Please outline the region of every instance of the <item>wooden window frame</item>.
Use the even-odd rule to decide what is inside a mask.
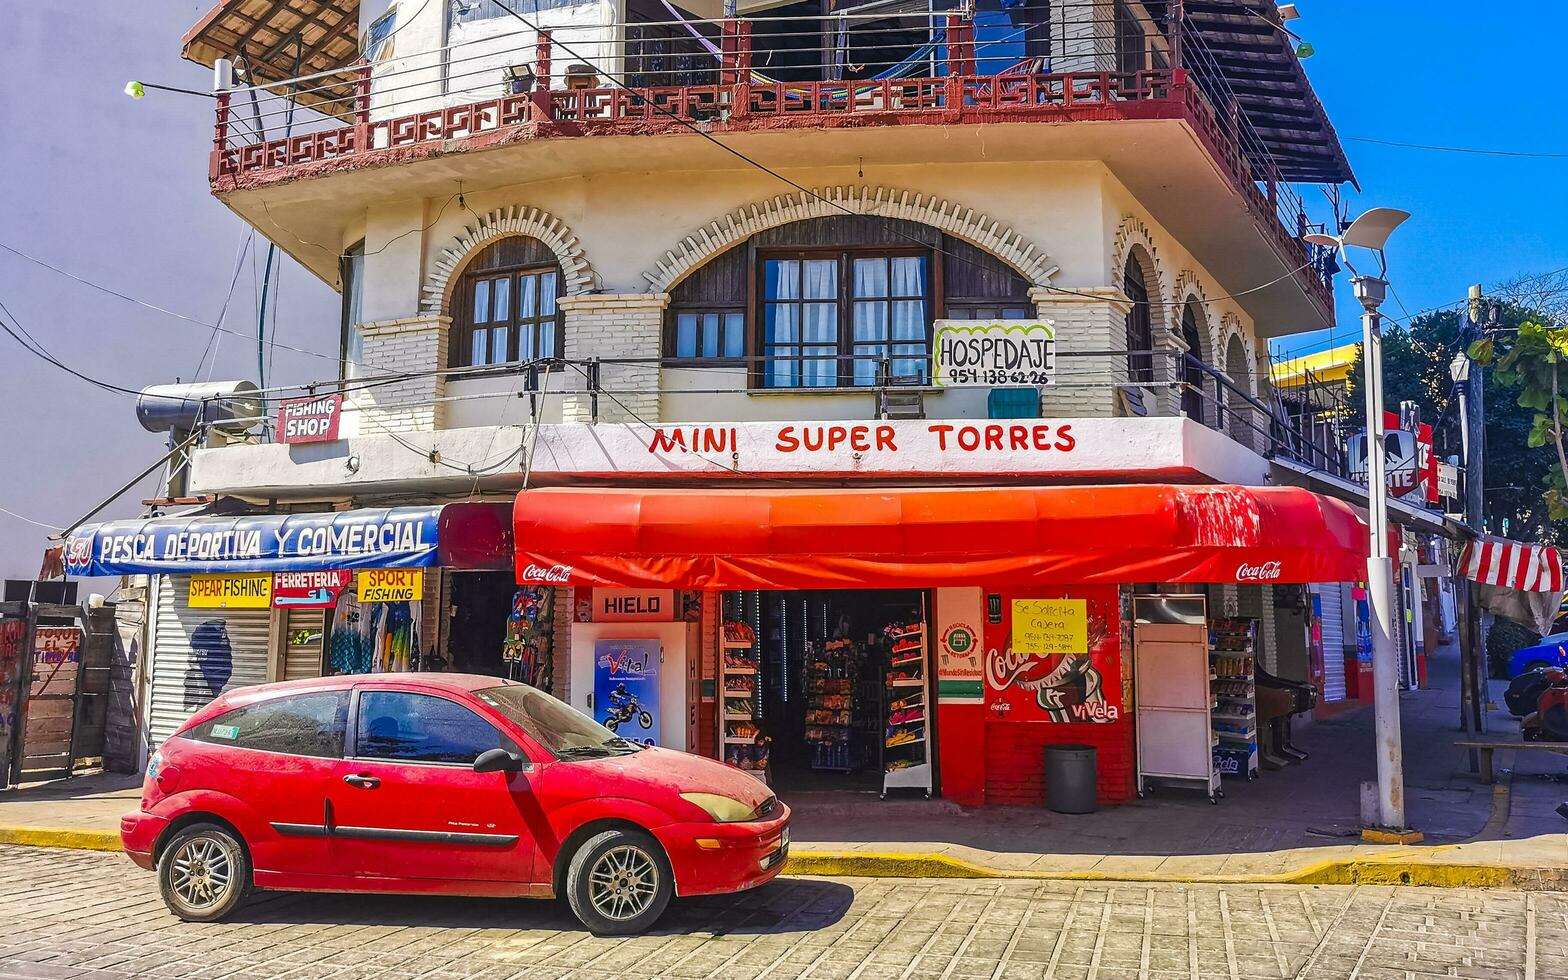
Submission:
[[[919,298],[925,303],[924,362],[928,364],[932,345],[935,311],[942,308],[940,251],[931,247],[847,246],[828,246],[807,248],[756,248],[752,270],[752,299],[749,312],[753,322],[748,334],[751,352],[755,358],[751,378],[752,387],[757,390],[804,392],[844,389],[867,390],[876,384],[856,384],[854,380],[854,332],[853,259],[865,258],[920,257],[924,263],[924,292]],[[767,384],[769,363],[766,338],[766,262],[774,260],[807,260],[832,258],[837,264],[835,303],[837,309],[836,366],[833,386]],[[890,296],[881,298],[889,303],[914,297]],[[783,302],[802,306],[807,302],[803,297]],[[892,347],[890,310],[888,347]],[[802,338],[795,346],[807,346]]]
[[[679,362],[684,365],[744,365],[749,354],[751,326],[746,304],[726,304],[694,302],[671,307],[667,310],[664,328],[664,359]],[[738,314],[741,318],[741,354],[734,356],[719,355],[711,357],[700,354],[685,356],[678,354],[679,318],[683,315],[718,315],[721,319],[720,327],[722,340],[722,318]],[[699,325],[698,349],[701,349],[701,330]]]
[[[524,326],[542,326],[554,320],[554,351],[540,351],[538,358],[543,360],[558,359],[564,356],[565,316],[558,302],[563,297],[564,277],[558,263],[533,263],[479,271],[468,269],[461,275],[455,300],[455,314],[448,360],[450,367],[484,367],[502,369],[509,365],[524,364],[535,358],[521,356],[520,340]],[[556,313],[552,316],[519,317],[520,281],[526,277],[543,275],[552,272],[556,278]],[[482,325],[474,322],[474,291],[476,284],[505,278],[509,283],[508,315],[505,321],[488,320]],[[489,361],[477,365],[472,359],[472,343],[475,332],[481,330],[488,332],[503,324],[507,328],[508,352],[515,355],[503,361]]]
[[[1125,321],[1127,348],[1128,384],[1152,384],[1155,378],[1153,346],[1154,330],[1148,285],[1142,267],[1135,256],[1129,254],[1123,272],[1124,276],[1123,287],[1131,303]]]

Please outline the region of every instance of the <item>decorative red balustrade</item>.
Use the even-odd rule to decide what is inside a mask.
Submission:
[[[1167,68],[1130,72],[976,74],[972,45],[962,41],[969,26],[950,21],[952,75],[878,80],[757,83],[750,72],[749,26],[742,21],[727,30],[719,85],[550,89],[550,36],[542,31],[535,61],[538,82],[532,92],[437,108],[386,119],[371,119],[370,67],[358,67],[352,124],[271,141],[239,143],[230,140],[230,95],[220,94],[210,177],[216,191],[263,185],[354,167],[407,161],[456,149],[476,149],[496,143],[575,136],[749,131],[774,129],[1027,122],[1060,123],[1091,120],[1182,119],[1190,125],[1240,193],[1283,259],[1302,268],[1298,277],[1325,314],[1333,311],[1332,287],[1310,267],[1311,251],[1301,238],[1306,226],[1299,200],[1278,193],[1284,185],[1272,174],[1257,174],[1241,147],[1242,124],[1234,110],[1222,117],[1182,68]]]

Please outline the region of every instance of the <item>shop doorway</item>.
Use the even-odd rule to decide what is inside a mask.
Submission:
[[[518,587],[512,574],[505,572],[453,572],[450,577],[450,614],[447,653],[451,663],[450,669],[456,672],[502,677],[507,675],[502,652],[507,638],[507,626]]]
[[[724,628],[722,757],[732,764],[761,772],[771,785],[788,790],[855,790],[880,793],[903,786],[930,792],[934,737],[927,708],[929,661],[926,627],[929,593],[922,590],[835,590],[803,592],[731,592],[724,595]]]

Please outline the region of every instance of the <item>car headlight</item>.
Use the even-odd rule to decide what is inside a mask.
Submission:
[[[742,822],[755,818],[755,808],[734,799],[717,794],[695,792],[679,794],[682,799],[700,808],[715,822]]]

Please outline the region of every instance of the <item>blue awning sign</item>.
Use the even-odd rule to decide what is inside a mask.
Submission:
[[[72,533],[65,548],[66,572],[72,575],[96,575],[333,570],[337,569],[430,567],[438,565],[438,522],[441,506],[357,510],[307,514],[225,517],[159,518],[84,526]]]

